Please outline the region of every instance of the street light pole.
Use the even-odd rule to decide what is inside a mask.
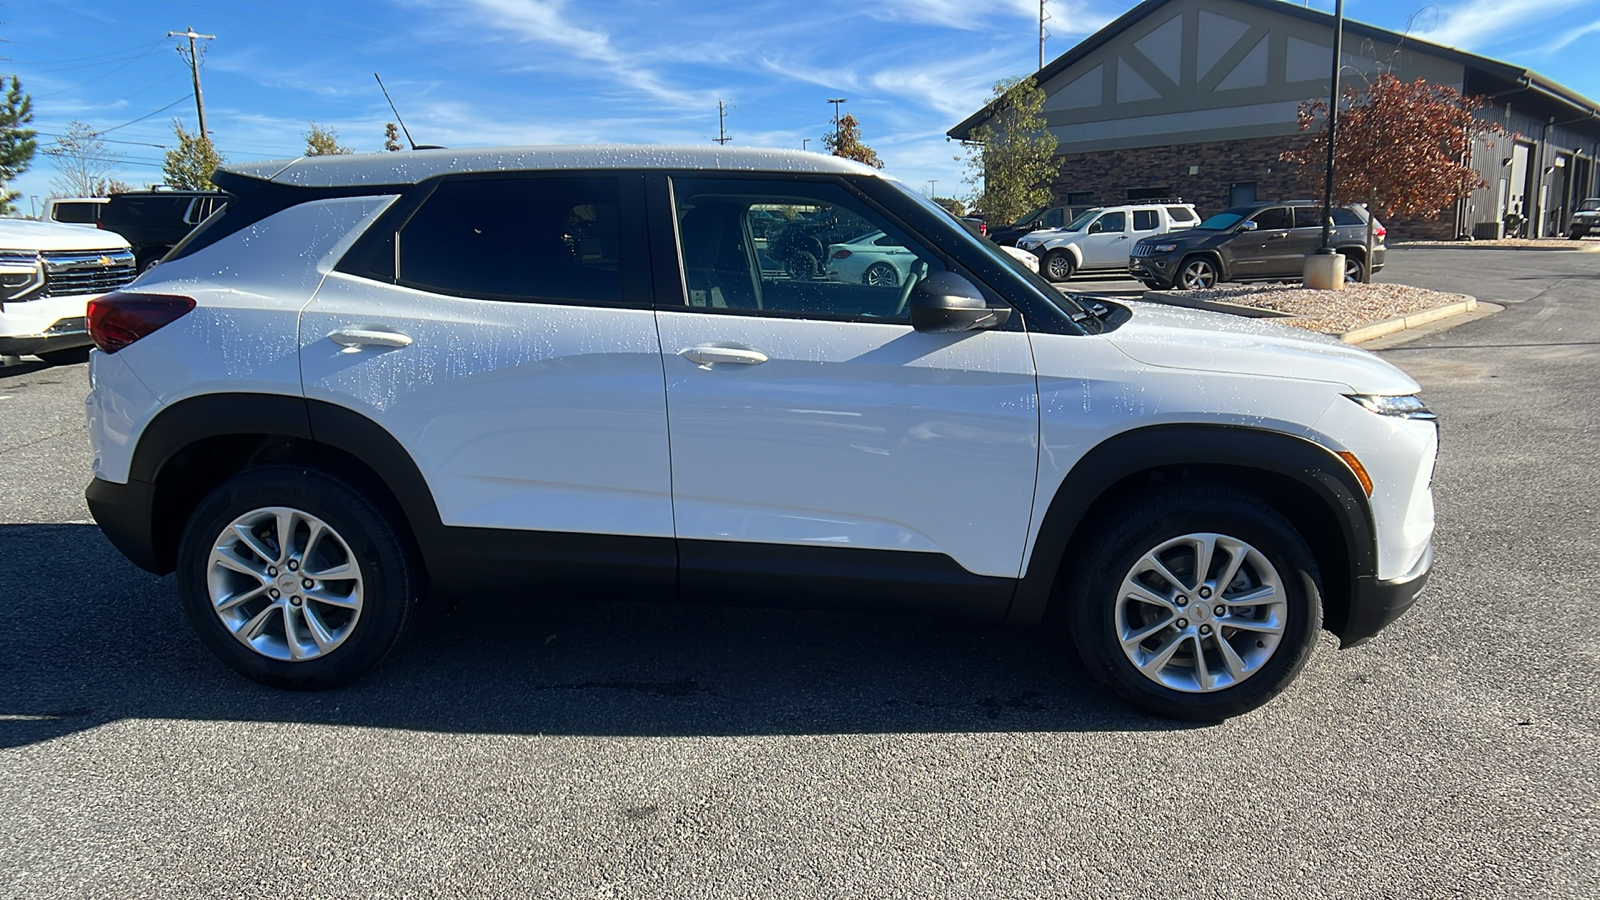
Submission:
[[[847,98],[839,98],[835,99],[828,99],[827,101],[835,106],[834,118],[835,130],[835,151],[838,147],[840,138],[840,105],[847,102]]]
[[[1318,253],[1331,254],[1335,252],[1333,248],[1331,211],[1333,189],[1335,177],[1335,153],[1338,119],[1338,109],[1340,94],[1340,77],[1342,65],[1342,31],[1343,19],[1342,12],[1343,0],[1336,0],[1329,109],[1327,158],[1326,165],[1324,199],[1322,213],[1322,229],[1321,246]]]

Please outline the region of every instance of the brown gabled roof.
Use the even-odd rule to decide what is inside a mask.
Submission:
[[[1578,117],[1600,118],[1600,104],[1531,70],[1346,18],[1344,22],[1345,33],[1375,39],[1455,62],[1517,89],[1530,89],[1572,109]],[[1077,63],[1172,0],[1144,0],[1137,5],[1042,68],[1033,76],[1040,85]],[[1334,16],[1278,0],[1236,0],[1262,9],[1332,27]],[[992,102],[947,132],[948,137],[965,140],[972,130],[991,116]]]

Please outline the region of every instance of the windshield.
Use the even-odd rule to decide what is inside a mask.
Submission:
[[[998,244],[979,236],[943,207],[935,203],[917,191],[909,189],[897,181],[886,179],[887,183],[894,186],[925,209],[930,211],[956,226],[974,248],[979,249],[990,258],[998,261],[1020,276],[1052,305],[1076,321],[1086,313],[1074,301],[1054,288],[1049,282],[1000,249]]]
[[[1590,198],[1582,201],[1579,208],[1582,211],[1593,211],[1600,210],[1600,198]]]
[[[1032,223],[1049,207],[1039,207],[1031,210],[1027,213],[1011,223],[1012,227],[1022,227]]]
[[[1085,211],[1071,222],[1065,226],[1063,230],[1075,232],[1083,230],[1092,219],[1101,211],[1099,207]]]
[[[1205,230],[1224,230],[1231,227],[1243,219],[1248,211],[1244,210],[1229,210],[1209,216],[1196,227]]]

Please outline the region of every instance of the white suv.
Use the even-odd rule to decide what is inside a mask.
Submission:
[[[1098,271],[1113,271],[1125,276],[1132,247],[1140,239],[1196,226],[1200,220],[1192,203],[1159,202],[1090,209],[1063,227],[1032,232],[1017,241],[1017,246],[1040,257],[1040,273],[1051,282],[1065,282],[1076,274]]]
[[[539,598],[557,585],[628,585],[640,597],[908,610],[1028,624],[1059,616],[1094,675],[1127,701],[1162,715],[1212,720],[1254,708],[1286,687],[1326,626],[1350,645],[1364,641],[1410,606],[1429,573],[1436,425],[1406,374],[1359,349],[1290,328],[1160,306],[1067,298],[916,192],[870,168],[830,157],[774,150],[588,147],[361,154],[232,167],[214,177],[235,199],[131,288],[92,303],[91,510],[115,546],[151,573],[176,572],[179,596],[200,638],[234,669],[268,684],[307,689],[349,682],[378,662],[404,633],[419,599],[441,592],[500,592]],[[914,258],[895,285],[796,276],[765,251],[783,236],[766,209],[798,207],[881,232]]]
[[[93,297],[129,283],[135,276],[134,257],[126,240],[110,233],[70,225],[0,218],[0,358],[33,354],[51,363],[81,362],[88,357],[91,343],[85,324],[86,303]]]

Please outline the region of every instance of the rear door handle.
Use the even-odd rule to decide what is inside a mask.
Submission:
[[[683,349],[678,355],[702,367],[709,367],[715,364],[758,365],[768,361],[768,356],[761,351],[753,348],[738,346],[702,345]]]
[[[341,346],[352,349],[370,346],[390,348],[397,348],[409,346],[413,342],[411,337],[405,333],[377,326],[368,325],[342,328],[331,332],[328,337]]]

